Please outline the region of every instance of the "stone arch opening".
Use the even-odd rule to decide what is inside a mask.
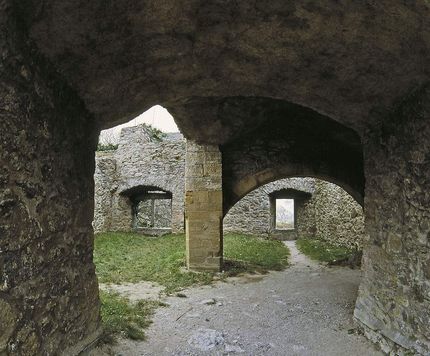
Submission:
[[[42,7],[36,2],[5,2],[0,40],[4,49],[1,94],[5,104],[0,123],[3,133],[0,154],[5,169],[1,172],[2,259],[5,263],[2,283],[1,310],[11,322],[0,347],[13,345],[46,353],[86,345],[83,339],[97,332],[99,317],[94,270],[91,260],[91,230],[93,156],[97,128],[130,116],[152,102],[183,98],[202,93],[213,95],[257,95],[282,98],[315,108],[362,132],[366,155],[366,210],[370,244],[365,260],[366,280],[361,289],[356,315],[375,339],[388,338],[389,349],[398,345],[425,354],[430,350],[428,210],[429,161],[429,75],[427,65],[429,41],[425,31],[429,9],[427,1],[406,2],[389,0],[376,5],[356,3],[341,7],[335,2],[320,4],[305,2],[274,2],[265,7],[222,2],[208,9],[199,2],[166,3],[155,7],[153,2],[116,3],[111,6],[98,6],[90,2],[73,7],[69,1],[48,1]],[[291,163],[290,176],[303,174],[331,178],[363,195],[364,177],[354,153],[347,154],[345,142],[340,142],[330,157],[339,157],[340,167],[357,166],[356,174],[336,174],[336,164],[316,155],[308,157],[315,167],[302,167],[300,159]],[[261,159],[247,159],[256,168],[243,175],[233,171],[230,183],[225,186],[224,207],[228,208],[254,185],[237,182],[256,180],[260,184],[268,167]],[[22,302],[36,284],[40,297],[33,303]],[[48,306],[71,311],[65,315],[47,310]],[[45,315],[55,325],[45,334]],[[31,342],[19,340],[19,335],[30,335]],[[196,122],[205,122],[201,115],[194,115]],[[59,330],[70,330],[70,335],[60,335]],[[269,149],[261,156],[270,157]]]
[[[332,183],[323,180],[308,177],[304,178],[286,178],[265,184],[247,194],[234,205],[224,217],[223,224],[224,232],[238,232],[282,240],[294,240],[300,238],[318,238],[331,244],[361,250],[364,242],[364,216],[363,209],[353,197],[342,188]],[[276,229],[275,220],[275,201],[279,198],[294,199],[294,229]]]
[[[264,184],[288,177],[311,177],[323,179],[334,183],[345,189],[362,205],[364,194],[364,177],[363,150],[360,136],[353,130],[311,109],[284,101],[267,98],[257,98],[253,100],[248,99],[236,101],[234,113],[246,105],[245,114],[254,116],[252,120],[258,123],[255,127],[251,127],[236,136],[235,139],[220,146],[223,162],[224,212],[227,212],[232,205],[249,192]]]
[[[186,190],[190,195],[190,202],[195,200],[192,195],[205,204],[206,216],[211,219],[211,237],[206,236],[205,248],[198,240],[198,232],[188,238],[189,243],[196,247],[195,262],[191,256],[188,264],[194,268],[211,269],[220,269],[222,250],[222,234],[220,230],[220,220],[238,200],[252,190],[266,183],[287,177],[315,177],[334,182],[344,187],[362,203],[364,194],[364,177],[363,154],[361,139],[356,131],[308,107],[282,100],[268,97],[250,96],[238,96],[234,97],[192,97],[180,103],[172,104],[172,111],[181,118],[189,116],[186,132],[197,135],[192,149],[195,153],[189,153],[189,186]],[[204,232],[206,224],[200,211],[202,204],[193,208],[196,226],[189,230]],[[199,113],[204,111],[205,121],[209,121],[208,131],[197,133]],[[215,141],[210,145],[203,143],[209,141],[208,134]],[[222,206],[221,214],[214,208]],[[193,224],[193,218],[187,220],[187,224]],[[203,179],[194,179],[203,173]],[[222,203],[216,200],[222,194]]]

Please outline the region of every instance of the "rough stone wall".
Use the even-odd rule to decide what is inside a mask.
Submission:
[[[113,193],[116,188],[116,183],[117,179],[116,174],[116,163],[113,152],[106,151],[108,152],[97,152],[96,159],[97,165],[96,163],[94,179],[96,184],[95,195],[94,219],[93,226],[95,231],[108,231],[111,229],[112,215],[112,205]]]
[[[266,236],[271,234],[273,229],[272,218],[269,194],[282,189],[292,189],[305,192],[312,194],[315,190],[315,186],[314,179],[310,178],[292,178],[288,179],[284,179],[269,183],[249,193],[231,208],[224,218],[223,226],[225,232],[238,232]],[[300,214],[299,210],[296,215]]]
[[[368,1],[346,0],[341,1],[317,0],[204,1],[176,0],[117,1],[113,2],[81,2],[75,7],[71,1],[45,0],[41,3],[16,0],[26,11],[30,35],[74,86],[89,108],[105,125],[124,122],[153,105],[165,103],[174,109],[188,103],[189,99],[202,100],[202,104],[181,114],[171,111],[185,135],[200,142],[219,144],[236,133],[248,129],[252,124],[253,114],[239,122],[237,107],[229,105],[222,111],[212,106],[213,98],[232,97],[253,98],[277,98],[311,107],[351,127],[359,128],[370,118],[369,113],[381,107],[389,107],[397,96],[407,92],[408,88],[429,78],[427,61],[430,56],[428,29],[430,25],[429,0],[388,0]],[[225,110],[236,114],[231,120],[226,119]],[[253,113],[263,111],[266,107],[261,107]]]
[[[314,201],[317,199],[312,199],[313,197],[302,202],[300,209],[300,213],[296,217],[296,225],[300,231],[299,237],[305,237],[312,238],[317,236],[318,229],[317,226],[315,208]],[[325,223],[331,223],[326,221],[325,221]]]
[[[370,128],[366,135],[365,145],[366,197],[365,203],[366,227],[370,240],[364,251],[363,261],[364,275],[356,305],[355,316],[365,328],[368,336],[382,343],[387,352],[393,345],[393,341],[397,344],[425,355],[430,354],[430,167],[430,88],[428,86],[416,92],[399,104],[398,108],[388,115],[379,126]],[[381,339],[381,335],[385,336],[386,340]]]
[[[97,133],[91,117],[78,97],[37,53],[21,32],[15,29],[16,21],[7,0],[0,3],[0,46],[2,55],[0,62],[0,254],[0,354],[25,356],[66,354],[75,355],[96,338],[100,327],[98,288],[92,257],[93,252],[92,213],[94,205],[93,172]]]
[[[139,221],[135,222],[138,226],[135,227],[149,228],[151,227],[158,228],[171,228],[171,199],[148,199],[142,201],[138,204],[137,211],[139,217]]]
[[[165,199],[159,199],[154,201],[154,227],[159,228],[163,228],[170,227],[171,225],[171,200]]]
[[[153,201],[150,199],[139,202],[137,209],[138,219],[139,220],[135,222],[137,228],[138,227],[146,228],[150,227],[154,227],[154,218],[153,220],[154,210]]]
[[[248,194],[231,208],[224,219],[224,232],[233,232],[250,233],[258,235],[268,236],[273,234],[273,216],[270,210],[271,206],[268,194],[284,189],[291,189],[312,194],[309,198],[296,203],[295,216],[296,220],[295,237],[319,238],[333,244],[342,246],[362,248],[364,237],[364,218],[361,206],[347,193],[341,188],[333,184],[313,178],[293,178],[281,180],[264,185]]]
[[[184,232],[184,187],[185,157],[185,141],[181,135],[173,134],[161,142],[154,141],[146,130],[144,125],[122,129],[118,149],[108,154],[102,152],[96,154],[96,174],[94,178],[96,183],[96,207],[94,223],[95,231],[129,231],[133,228],[132,204],[130,195],[133,190],[145,186],[150,186],[172,193],[172,232]],[[109,175],[115,177],[110,180],[104,177]],[[115,172],[111,171],[115,164]]]
[[[316,237],[336,245],[362,249],[365,238],[365,234],[364,215],[362,207],[347,193],[341,188],[331,183],[319,180],[315,180],[315,193],[305,204],[302,208],[302,214],[298,216],[302,230],[303,236]],[[312,214],[314,223],[312,225],[312,218],[307,217]]]
[[[265,185],[249,193],[231,209],[225,217],[223,226],[225,232],[237,232],[267,236],[271,235],[279,238],[318,237],[332,243],[352,247],[357,245],[361,247],[364,234],[362,209],[349,194],[336,185],[311,178],[290,178],[276,181]],[[184,232],[184,210],[185,142],[181,134],[169,135],[163,142],[153,141],[143,125],[124,129],[121,134],[119,148],[115,151],[97,153],[95,178],[96,184],[95,200],[96,204],[94,225],[95,231],[129,231],[133,229],[132,203],[128,195],[120,194],[141,186],[153,186],[172,192],[172,225],[174,232]],[[289,189],[312,194],[310,199],[296,200],[296,230],[275,233],[269,195],[282,189]],[[200,164],[199,173],[204,168]]]

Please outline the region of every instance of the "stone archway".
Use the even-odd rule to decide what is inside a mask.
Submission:
[[[359,132],[364,151],[365,203],[369,244],[365,252],[365,274],[357,304],[356,315],[371,337],[383,338],[391,348],[402,347],[426,354],[430,351],[429,250],[429,179],[430,165],[429,76],[427,61],[430,56],[428,32],[430,8],[426,0],[411,2],[392,0],[365,3],[348,0],[342,4],[323,0],[315,2],[291,1],[236,2],[170,1],[116,2],[94,1],[78,4],[68,0],[27,1],[19,2],[8,0],[1,4],[0,26],[1,64],[0,68],[1,86],[0,195],[1,268],[0,320],[7,320],[1,327],[0,350],[28,355],[61,352],[77,353],[96,338],[99,328],[99,304],[92,255],[92,231],[94,151],[99,128],[126,121],[158,102],[170,108],[185,136],[200,143],[235,147],[236,134],[259,127],[262,138],[270,131],[262,122],[244,121],[237,115],[223,121],[219,116],[219,98],[234,98],[225,107],[235,109],[235,98],[274,98],[309,108]],[[364,194],[361,167],[351,182],[336,169],[336,160],[318,165],[318,151],[312,156],[301,156],[300,162],[315,162],[301,170],[323,177],[338,177],[338,183]],[[356,166],[347,145],[330,136],[333,145],[327,157],[339,157],[340,167]],[[212,220],[217,221],[222,213],[222,199],[218,187],[213,194],[217,207]],[[230,185],[227,202],[233,202],[241,191]],[[297,164],[294,174],[301,175]]]
[[[260,124],[236,135],[231,141],[221,145],[223,160],[224,211],[227,211],[237,201],[246,194],[264,184],[280,179],[290,177],[309,177],[320,178],[334,183],[340,186],[355,198],[359,203],[363,205],[364,193],[364,179],[362,146],[360,136],[354,131],[308,108],[278,100],[266,98],[244,98],[242,102],[237,98],[234,112],[225,111],[227,121],[231,115],[238,116],[237,112],[243,107],[245,112]]]
[[[273,239],[288,240],[302,238],[317,238],[330,244],[362,250],[365,240],[364,218],[363,209],[352,196],[340,187],[332,183],[318,179],[309,178],[287,178],[265,184],[247,194],[232,207],[223,218],[223,232],[250,234]],[[278,199],[290,199],[293,207],[289,209],[280,209],[286,214],[290,214],[290,227],[281,227],[279,232],[276,225],[276,203]]]

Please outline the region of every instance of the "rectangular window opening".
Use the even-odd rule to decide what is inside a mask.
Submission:
[[[159,199],[155,198],[151,198],[138,201],[135,210],[135,227],[138,229],[167,229],[171,228],[172,218],[172,200],[163,198]]]
[[[292,230],[295,228],[294,223],[295,219],[294,212],[294,199],[276,199],[276,205],[275,228],[278,230]]]

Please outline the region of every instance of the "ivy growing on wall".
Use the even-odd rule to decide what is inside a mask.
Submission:
[[[144,124],[148,133],[152,139],[159,142],[163,141],[167,136],[167,134],[158,129],[154,127],[149,124]]]
[[[118,148],[118,144],[108,143],[101,143],[99,142],[97,146],[97,151],[109,151],[116,150]]]

